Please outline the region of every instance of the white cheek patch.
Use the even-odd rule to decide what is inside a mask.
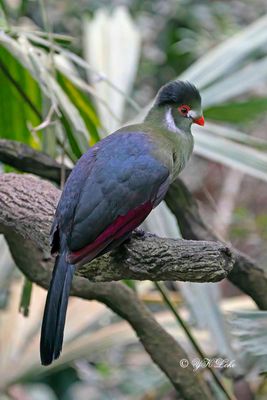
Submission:
[[[188,117],[192,118],[193,120],[197,118],[198,118],[198,114],[193,110],[190,110],[188,113]]]
[[[179,128],[176,126],[172,113],[172,109],[170,108],[169,107],[165,115],[165,120],[168,131],[169,130],[176,133],[180,133],[181,132]]]

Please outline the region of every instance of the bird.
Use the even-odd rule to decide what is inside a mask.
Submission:
[[[46,300],[41,330],[40,355],[42,365],[49,365],[60,356],[62,348],[65,322],[68,302],[73,276],[76,268],[117,247],[130,238],[132,231],[140,225],[148,215],[163,199],[170,185],[174,181],[185,166],[193,150],[193,137],[191,131],[192,123],[204,126],[200,92],[190,81],[173,80],[161,87],[151,108],[144,119],[143,123],[123,127],[98,142],[82,155],[68,177],[57,206],[51,230],[51,255],[57,255]]]

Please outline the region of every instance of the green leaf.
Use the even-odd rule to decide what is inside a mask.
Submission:
[[[94,144],[101,139],[99,135],[98,130],[100,126],[100,122],[93,106],[91,102],[87,96],[80,90],[62,73],[58,72],[57,78],[61,86],[70,99],[79,111],[83,119],[90,134],[90,145]]]
[[[38,83],[41,91],[50,101],[53,108],[58,112],[59,110],[63,116],[62,121],[65,128],[72,137],[75,142],[75,147],[80,149],[76,153],[82,154],[89,148],[89,135],[85,123],[78,110],[61,87],[57,81],[53,74],[53,68],[51,68],[51,60],[46,52],[45,52],[39,48],[35,48],[24,36],[18,37],[18,40],[15,40],[3,32],[0,32],[0,42],[29,72]],[[74,153],[74,148],[72,150]]]
[[[205,110],[205,115],[208,119],[226,122],[239,123],[243,123],[251,121],[255,119],[261,114],[267,110],[267,98],[252,98],[248,100],[240,102],[231,102],[213,106],[209,107]]]
[[[19,309],[20,313],[24,314],[23,315],[23,316],[28,317],[32,291],[32,282],[25,278],[24,283],[21,299]]]
[[[122,281],[124,282],[124,284],[135,291],[136,291],[136,282],[134,280],[126,279]]]
[[[77,141],[72,129],[70,125],[68,120],[62,112],[61,120],[63,127],[64,125],[65,132],[67,136],[69,146],[74,157],[72,157],[72,161],[76,161],[82,156],[83,152],[81,147]]]
[[[42,103],[41,93],[37,82],[32,78],[30,74],[7,50],[0,46],[0,116],[0,137],[21,141],[36,147],[38,144],[29,130],[28,124],[35,126],[40,123]]]

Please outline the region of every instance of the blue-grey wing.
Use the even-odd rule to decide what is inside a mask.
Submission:
[[[85,160],[81,159],[74,169],[68,180],[66,187],[63,193],[60,208],[61,229],[65,232],[69,249],[73,251],[80,249],[92,242],[121,215],[125,215],[131,210],[149,201],[157,205],[166,192],[169,184],[169,170],[152,155],[153,144],[145,134],[138,132],[127,132],[111,135],[92,148],[83,156]]]

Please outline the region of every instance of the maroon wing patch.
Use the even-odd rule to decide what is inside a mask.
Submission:
[[[72,264],[82,265],[92,260],[108,246],[110,247],[111,244],[129,233],[141,224],[151,211],[153,208],[153,202],[147,202],[129,211],[126,215],[122,216],[118,216],[114,222],[109,226],[91,243],[79,250],[75,251],[69,253],[67,257],[67,261]]]

